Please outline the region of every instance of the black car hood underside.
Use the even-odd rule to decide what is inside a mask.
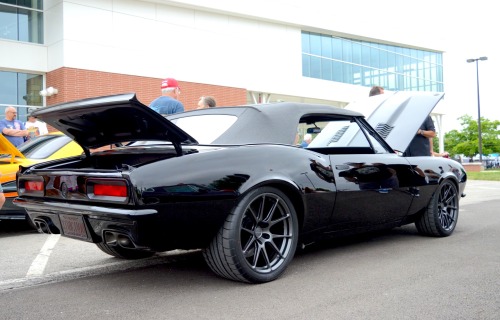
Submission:
[[[134,141],[146,141],[150,140],[165,141],[170,141],[178,148],[181,143],[188,144],[199,144],[196,140],[164,117],[138,101],[134,93],[122,94],[75,101],[43,108],[37,110],[32,114],[57,129],[73,139],[85,149],[102,147],[108,145]]]

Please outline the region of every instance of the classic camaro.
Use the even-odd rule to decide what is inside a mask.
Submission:
[[[107,254],[126,259],[145,258],[159,252],[177,249],[201,249],[208,266],[219,276],[238,281],[256,283],[271,281],[279,277],[291,262],[297,247],[334,236],[391,228],[414,223],[420,234],[438,237],[450,236],[457,225],[460,198],[463,194],[467,175],[460,163],[450,159],[434,157],[402,157],[403,152],[425,118],[443,97],[442,93],[399,92],[363,99],[343,109],[329,106],[288,102],[195,110],[164,117],[139,102],[133,93],[82,100],[39,109],[34,115],[72,138],[83,147],[85,155],[21,168],[17,180],[19,195],[13,203],[25,208],[40,232],[57,234],[94,243]],[[299,137],[310,133],[313,139],[307,147],[301,147]],[[109,149],[93,152],[89,150],[105,146]],[[366,117],[351,109],[362,110]]]

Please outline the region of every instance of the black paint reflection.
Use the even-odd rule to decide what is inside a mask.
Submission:
[[[325,166],[322,164],[313,159],[310,159],[311,162],[310,165],[311,170],[316,173],[316,174],[319,178],[328,182],[334,182],[335,180],[333,171],[331,165]]]
[[[379,163],[368,164],[362,163],[348,163],[351,169],[339,172],[339,176],[350,182],[356,183],[361,190],[372,189],[378,190],[389,189],[394,189],[399,188],[399,181],[395,170],[385,164]]]
[[[176,185],[159,186],[144,188],[141,193],[144,200],[148,203],[162,202],[161,198],[169,198],[170,200],[179,200],[185,198],[191,199],[194,197],[199,198],[204,200],[209,199],[233,198],[239,194],[239,189],[243,183],[249,179],[249,175],[237,174],[226,176],[220,179],[215,180],[208,184],[184,183],[174,184]]]

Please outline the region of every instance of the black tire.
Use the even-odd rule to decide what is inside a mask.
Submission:
[[[298,224],[296,212],[291,202],[285,194],[276,188],[268,187],[262,187],[253,190],[243,197],[226,219],[224,224],[209,246],[202,251],[206,262],[213,272],[222,277],[232,280],[251,283],[263,283],[277,279],[285,270],[293,258],[298,243]]]
[[[445,237],[452,234],[456,226],[459,212],[459,196],[456,185],[451,180],[444,180],[440,185],[432,197],[425,211],[417,220],[415,224],[419,233],[425,235],[439,237]]]
[[[115,257],[125,259],[132,260],[146,258],[153,256],[155,252],[137,249],[129,249],[116,245],[109,245],[103,242],[99,243],[96,243],[97,247],[105,253]]]

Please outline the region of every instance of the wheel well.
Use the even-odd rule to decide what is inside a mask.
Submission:
[[[453,176],[448,176],[450,177],[443,177],[439,183],[440,184],[441,184],[446,181],[451,181],[457,189],[459,191],[460,191],[459,184],[458,180]]]
[[[268,183],[259,185],[259,187],[268,186],[273,187],[283,192],[289,199],[292,203],[296,212],[299,226],[299,231],[303,225],[304,215],[304,204],[302,200],[302,196],[298,189],[292,185],[288,183],[284,182],[279,182],[276,181]]]

